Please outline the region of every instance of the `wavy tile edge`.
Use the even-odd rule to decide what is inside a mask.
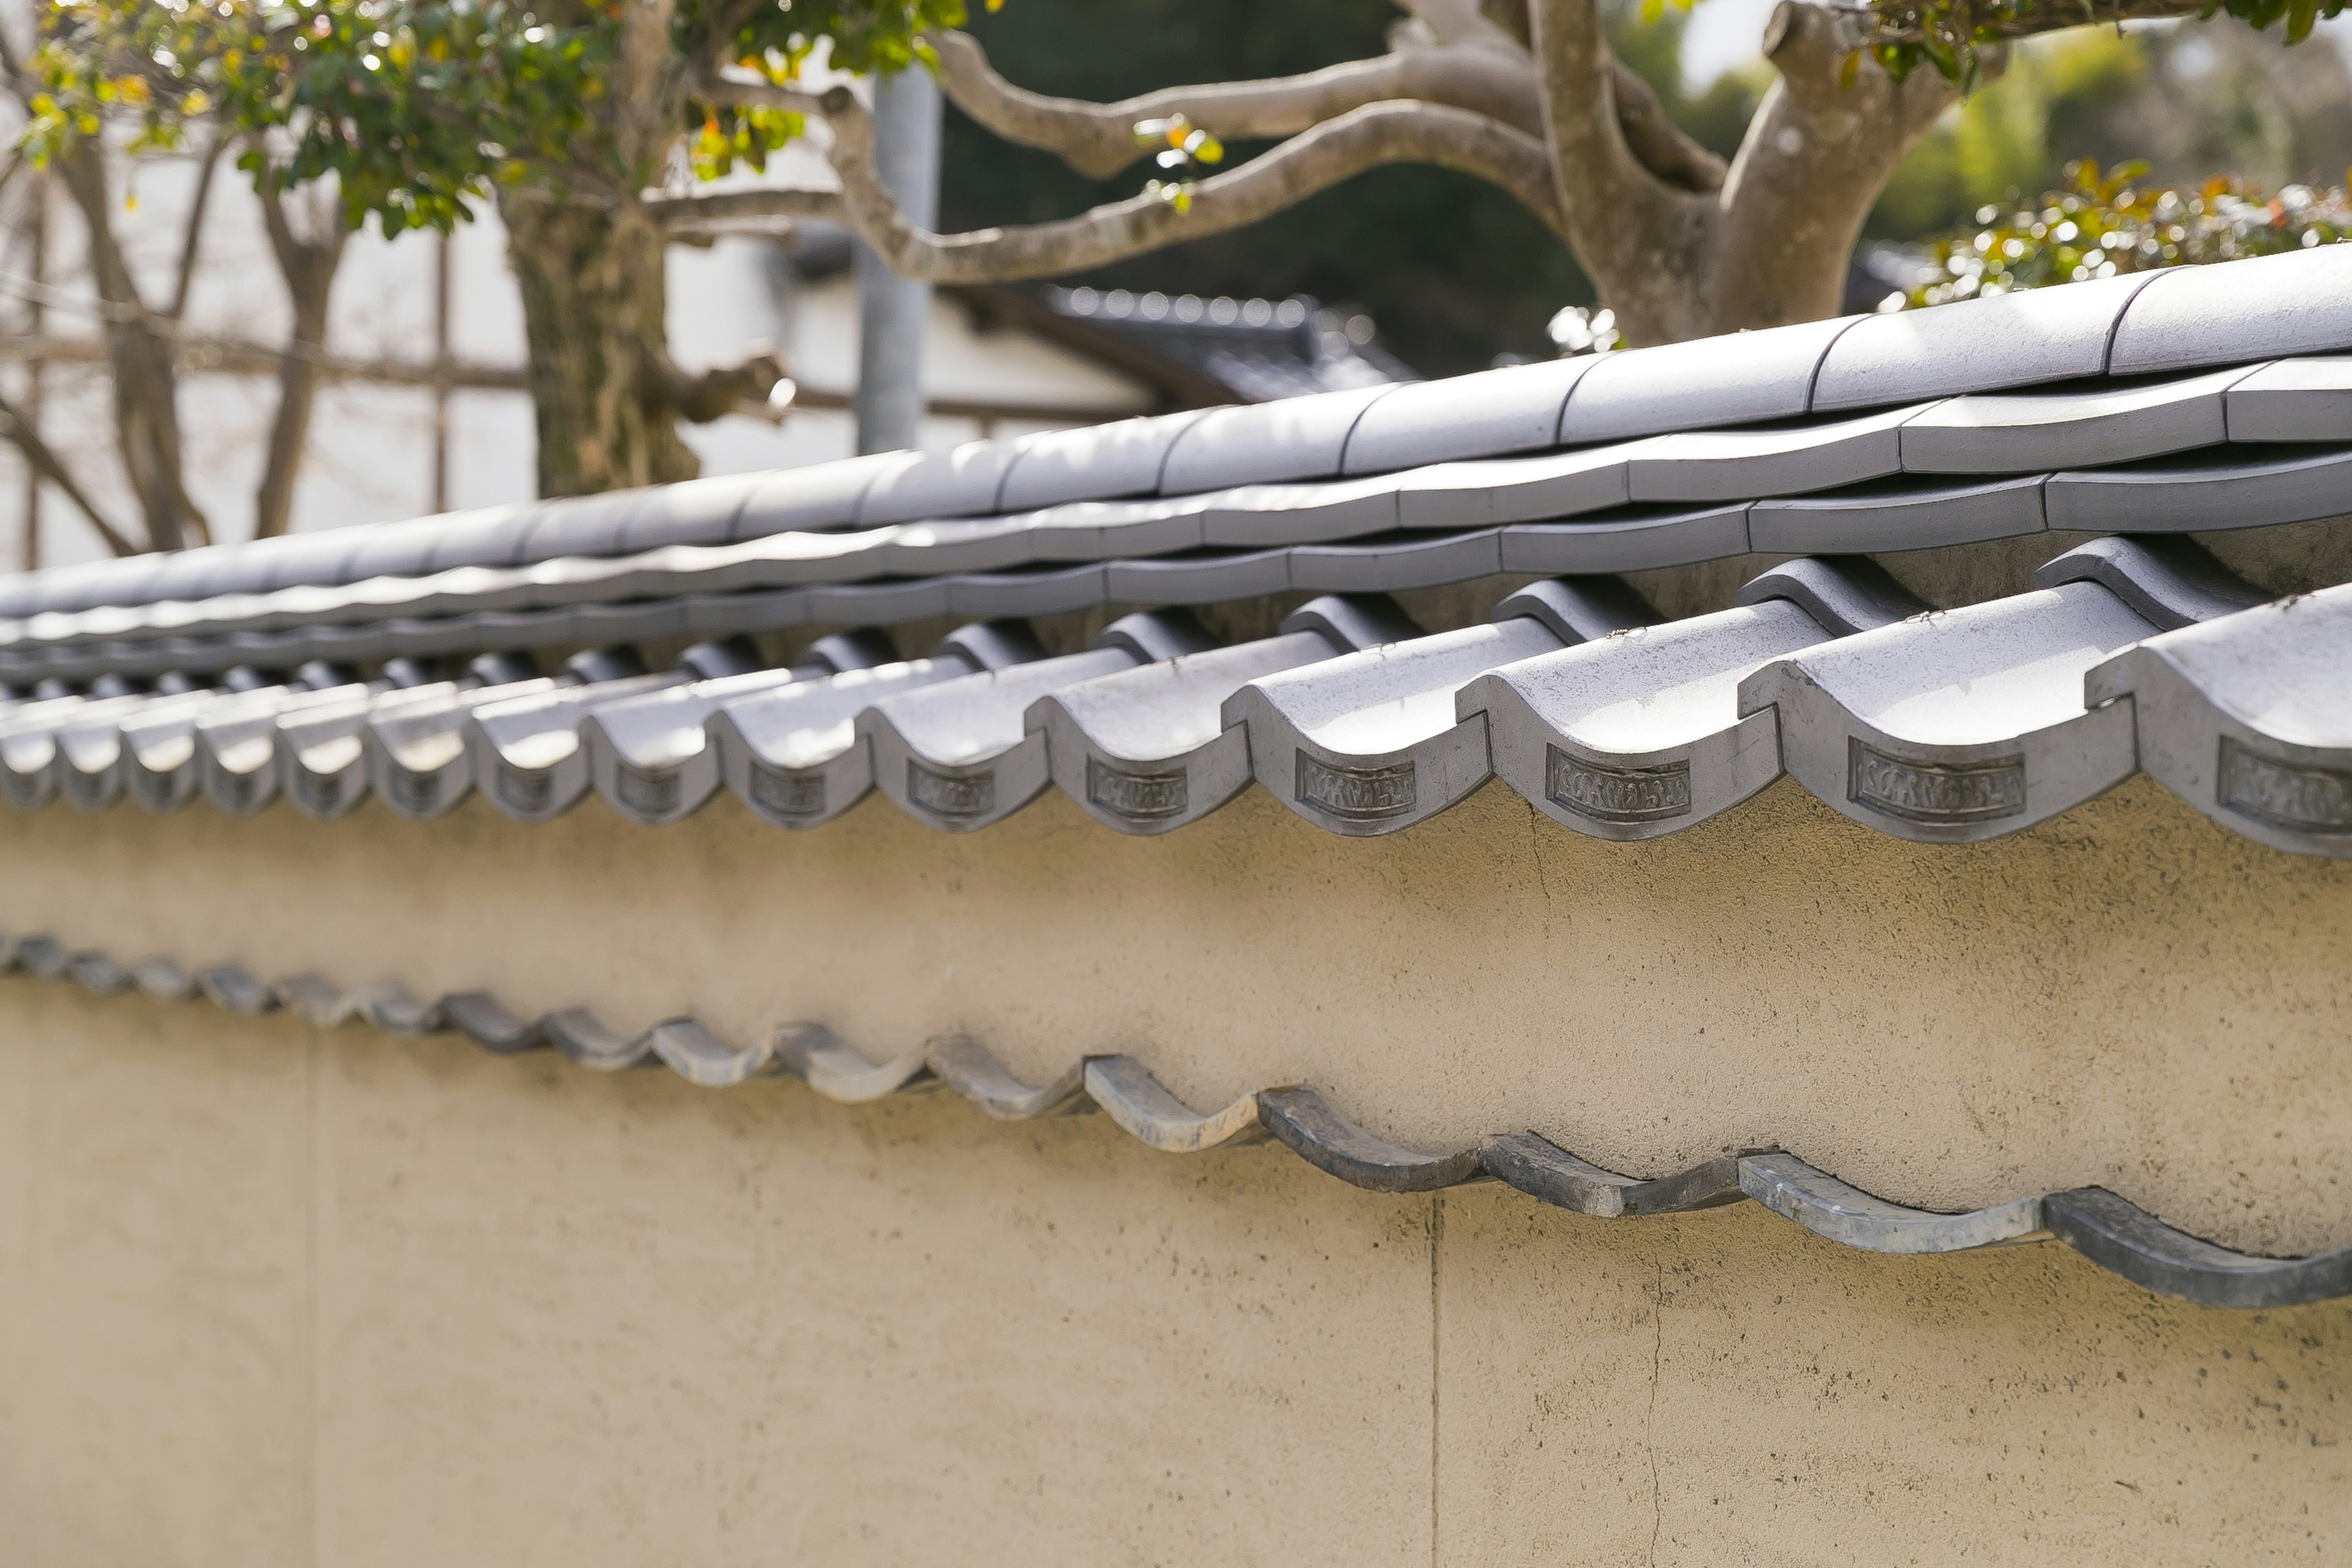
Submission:
[[[77,984],[96,996],[138,994],[161,1002],[205,1000],[239,1016],[285,1010],[321,1028],[360,1020],[392,1035],[460,1034],[493,1056],[551,1047],[577,1065],[606,1072],[661,1064],[698,1087],[727,1088],[765,1077],[794,1078],[835,1104],[861,1104],[942,1084],[992,1119],[1019,1121],[1098,1109],[1142,1144],[1181,1153],[1272,1140],[1318,1169],[1364,1190],[1404,1194],[1494,1179],[1541,1202],[1600,1219],[1685,1213],[1751,1200],[1825,1239],[1859,1250],[1895,1255],[1940,1254],[2054,1240],[2147,1290],[2203,1306],[2265,1310],[2352,1296],[2352,1246],[2301,1258],[2271,1258],[2228,1249],[2175,1228],[2107,1189],[2088,1186],[1948,1214],[1884,1201],[1778,1148],[1731,1151],[1661,1179],[1632,1178],[1593,1164],[1532,1131],[1491,1135],[1468,1149],[1435,1153],[1405,1148],[1349,1120],[1311,1086],[1263,1089],[1208,1115],[1196,1112],[1130,1055],[1086,1056],[1046,1085],[1027,1084],[969,1035],[943,1035],[896,1058],[874,1062],[819,1024],[788,1023],[751,1046],[733,1046],[688,1016],[665,1020],[629,1039],[578,1007],[526,1019],[481,990],[422,1000],[395,981],[344,988],[312,972],[266,983],[235,963],[192,969],[163,956],[124,963],[99,950],[72,950],[53,937],[0,935],[0,972]]]

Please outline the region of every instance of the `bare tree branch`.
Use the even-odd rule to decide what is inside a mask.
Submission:
[[[4,396],[0,396],[0,436],[15,446],[40,479],[55,487],[71,501],[117,557],[137,554],[141,551],[103,516],[79,485],[60,458],[43,439],[34,423]]]
[[[201,160],[197,182],[183,237],[172,301],[164,314],[174,322],[184,320],[201,247],[202,231],[217,168],[228,139],[215,134]]]
[[[1536,77],[1527,62],[1496,48],[1413,46],[1381,58],[1353,61],[1292,77],[1171,88],[1108,104],[1037,94],[1013,85],[992,70],[979,42],[967,34],[952,31],[928,35],[940,60],[940,79],[946,95],[983,127],[1008,141],[1054,153],[1085,175],[1106,178],[1154,151],[1135,135],[1137,122],[1180,114],[1222,139],[1273,139],[1292,136],[1369,103],[1412,99],[1486,115],[1531,135],[1540,134],[1541,112]]]
[[[1726,181],[1728,167],[1721,157],[1685,134],[1671,121],[1650,85],[1623,64],[1612,58],[1614,105],[1619,129],[1632,155],[1648,171],[1664,183],[1686,191],[1704,194],[1719,190]]]
[[[788,231],[794,219],[842,220],[842,198],[838,190],[761,188],[644,196],[643,205],[668,237],[678,238],[732,233]]]
[[[900,275],[941,283],[994,282],[1056,275],[1249,225],[1369,169],[1394,163],[1423,163],[1476,175],[1507,191],[1559,233],[1560,226],[1543,149],[1534,140],[1487,118],[1441,105],[1374,103],[1328,121],[1242,165],[1191,187],[1189,211],[1154,193],[1100,206],[1071,219],[940,237],[909,225],[875,172],[871,121],[866,110],[845,88],[835,88],[821,98],[759,83],[707,80],[698,90],[716,100],[770,105],[823,116],[834,132],[832,162],[843,183],[843,216]]]

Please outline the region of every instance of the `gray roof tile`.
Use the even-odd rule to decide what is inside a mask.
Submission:
[[[1288,482],[1337,477],[1349,437],[1365,410],[1393,389],[1389,385],[1376,385],[1208,411],[1179,434],[1167,451],[1159,482],[1163,494],[1185,494],[1251,484]]]
[[[794,530],[822,530],[847,527],[860,522],[867,492],[879,479],[917,460],[914,454],[893,451],[772,473],[747,496],[733,522],[733,542]]]
[[[2352,648],[2352,586],[2338,585],[2155,636],[2092,668],[2085,678],[2085,700],[2096,704],[2127,697],[2137,717],[2139,767],[2197,809],[2237,832],[2287,851],[2352,858],[2352,687],[2346,651]]]
[[[2055,530],[2095,531],[2219,531],[2339,516],[2346,512],[2347,479],[2352,478],[2352,449],[2321,451],[2224,447],[2202,456],[2096,471],[2058,473],[2049,479],[2045,493],[2049,526]]]
[[[1557,437],[1561,444],[1615,440],[1675,431],[1798,416],[1810,411],[1815,376],[1830,346],[1861,318],[1848,317],[1721,336],[1604,356],[1572,387],[1560,419]]]
[[[2337,355],[2281,360],[2260,367],[2231,389],[2226,399],[2227,423],[2230,439],[2240,442],[2343,441],[2352,430],[2352,356]]]
[[[461,728],[473,785],[504,814],[525,822],[546,821],[575,805],[591,786],[588,762],[577,729],[595,706],[686,683],[684,676],[664,671],[580,687],[556,689],[474,707]]]
[[[1495,669],[1465,684],[1455,696],[1456,716],[1485,715],[1496,774],[1555,821],[1594,837],[1636,840],[1681,830],[1745,800],[1780,774],[1777,728],[1770,710],[1742,716],[1737,697],[1740,681],[1772,659],[1869,626],[1885,625],[1912,609],[1870,564],[1801,559],[1751,582],[1738,608],[1660,626],[1637,626]]]
[[[1590,356],[1488,371],[1441,381],[1400,386],[1365,409],[1347,441],[1340,472],[1355,475],[1397,470],[1452,460],[1535,450],[1557,444],[1560,414],[1572,388],[1599,361]]]
[[[2352,250],[2330,246],[2212,266],[2178,268],[2155,274],[2126,310],[2115,332],[2108,371],[2119,375],[2149,374],[2198,365],[2243,363],[2284,355],[2352,348]]]
[[[1895,475],[1902,470],[1900,427],[1933,404],[1876,412],[1856,416],[1741,430],[1696,431],[1662,436],[1631,447],[1626,459],[1630,500],[1649,502],[1731,501],[1834,489]]]
[[[2126,707],[2084,708],[2082,674],[2109,654],[2157,631],[2103,586],[2080,583],[1911,619],[1783,657],[1746,678],[1738,690],[1742,715],[1777,709],[1783,766],[1813,795],[1847,815],[1894,836],[1929,842],[1969,842],[2021,830],[2103,793],[2134,771],[2132,715]]]
[[[1822,496],[1759,501],[1748,510],[1748,540],[1755,552],[1775,553],[1854,553],[1947,546],[2044,531],[2042,475],[1969,485],[1926,485],[1915,482],[1881,483]]]
[[[2046,289],[2035,289],[1863,319],[1836,340],[1822,360],[1811,408],[1818,412],[1909,404],[1938,397],[2099,375],[2106,373],[2108,341],[2131,298],[2162,274],[2135,274]],[[2257,351],[2242,358],[2268,357]]]
[[[1248,727],[1251,765],[1255,777],[1289,808],[1320,826],[1352,837],[1391,833],[1446,809],[1490,777],[1484,715],[1457,716],[1454,693],[1480,673],[1561,647],[1555,616],[1530,614],[1339,656],[1309,666],[1261,677],[1240,688],[1223,704],[1223,725]]]
[[[417,573],[438,573],[459,567],[509,567],[526,561],[525,546],[547,503],[534,501],[459,514],[439,520],[444,527],[417,562]],[[383,574],[362,547],[374,531],[367,529],[329,531],[352,534],[355,549],[338,567],[337,576],[313,581],[341,583]],[[291,585],[283,581],[272,584],[278,588]]]
[[[1024,510],[1062,503],[1155,494],[1161,489],[1161,467],[1180,434],[1201,418],[1204,411],[1193,410],[1176,414],[1129,419],[1101,426],[1042,433],[1019,438],[993,505],[995,510]]]
[[[853,514],[856,526],[866,527],[932,519],[985,515],[998,510],[998,497],[1014,452],[1009,442],[974,441],[943,454],[894,454],[895,461],[886,466],[877,462],[870,482],[863,486]]]
[[[2196,376],[2150,384],[2100,384],[2064,391],[1979,395],[1953,398],[1906,421],[1900,432],[1903,468],[1913,473],[2002,474],[2127,462],[2219,444],[2228,439],[2223,403],[2229,388],[2252,374],[2242,366]]]
[[[1286,619],[1277,636],[1240,645],[1189,651],[1074,684],[1037,698],[1024,715],[1024,729],[1043,739],[1051,778],[1090,816],[1122,833],[1162,834],[1216,810],[1249,784],[1251,775],[1245,729],[1226,724],[1221,709],[1232,694],[1252,679],[1418,632],[1390,603],[1330,598],[1314,600]]]
[[[1518,524],[1500,530],[1501,569],[1507,572],[1593,574],[1643,570],[1748,553],[1750,547],[1748,506],[1741,505],[1685,511],[1650,510],[1625,516],[1553,524]]]

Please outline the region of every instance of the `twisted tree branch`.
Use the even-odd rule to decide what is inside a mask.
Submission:
[[[1117,173],[1153,151],[1135,136],[1137,122],[1181,115],[1222,139],[1273,139],[1291,136],[1370,103],[1412,99],[1485,114],[1533,136],[1541,130],[1538,84],[1528,63],[1494,48],[1412,46],[1384,57],[1353,61],[1292,77],[1171,88],[1107,104],[1048,96],[1016,87],[993,70],[978,41],[961,31],[928,35],[940,60],[940,85],[951,101],[988,130],[1005,140],[1054,153],[1083,174],[1100,179]]]
[[[978,41],[960,31],[929,35],[940,60],[940,82],[950,99],[986,129],[1006,140],[1054,153],[1083,174],[1107,178],[1152,150],[1134,134],[1138,122],[1180,114],[1222,139],[1288,137],[1371,102],[1413,100],[1481,113],[1538,138],[1545,133],[1540,83],[1531,60],[1494,26],[1464,6],[1465,17],[1427,6],[1417,10],[1414,30],[1436,34],[1442,42],[1402,41],[1393,53],[1292,77],[1177,87],[1108,104],[1050,96],[1016,87],[993,70]],[[1667,184],[1699,192],[1720,188],[1726,169],[1722,160],[1673,126],[1648,84],[1612,58],[1617,112],[1627,144],[1645,167]],[[1448,24],[1452,32],[1439,34],[1433,16]]]
[[[1475,175],[1505,189],[1559,233],[1558,210],[1542,147],[1533,139],[1483,116],[1436,104],[1374,103],[1326,121],[1250,162],[1192,187],[1188,211],[1151,192],[1065,220],[940,236],[910,226],[876,173],[871,117],[847,88],[835,88],[821,97],[765,83],[706,76],[695,89],[707,100],[768,106],[822,117],[833,132],[831,161],[843,184],[840,216],[902,276],[940,283],[999,282],[1066,273],[1252,224],[1373,167],[1398,163],[1425,163]]]
[[[1449,107],[1414,103],[1373,103],[1323,123],[1259,157],[1193,187],[1187,212],[1155,193],[1100,206],[1071,219],[946,236],[927,234],[909,226],[874,171],[871,121],[845,89],[827,94],[825,110],[835,136],[835,167],[843,179],[845,211],[854,229],[903,276],[946,283],[1000,281],[1066,273],[1252,224],[1371,168],[1396,163],[1424,163],[1479,176],[1507,191],[1556,230],[1560,227],[1542,149],[1532,139],[1490,120]]]

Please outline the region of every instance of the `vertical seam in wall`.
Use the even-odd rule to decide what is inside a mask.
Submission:
[[[319,1244],[320,1194],[319,1150],[320,1130],[318,1079],[321,1031],[307,1026],[303,1031],[305,1081],[304,1126],[305,1157],[303,1162],[305,1232],[302,1294],[304,1311],[304,1400],[303,1483],[306,1560],[314,1568],[320,1562],[318,1491],[320,1470],[318,1436],[320,1358],[318,1330]]]
[[[1432,1193],[1430,1226],[1430,1282],[1431,1335],[1430,1358],[1430,1557],[1432,1568],[1438,1568],[1441,1549],[1439,1501],[1440,1414],[1440,1355],[1442,1341],[1441,1248],[1444,1231],[1443,1191]]]

